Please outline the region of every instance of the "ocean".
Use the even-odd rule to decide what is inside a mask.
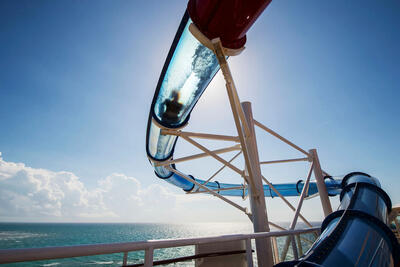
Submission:
[[[228,234],[252,233],[252,225],[244,223],[208,223],[174,224],[132,223],[0,223],[0,249],[15,248],[27,248],[57,246],[63,246],[89,244],[127,242],[157,239],[184,238]],[[121,266],[123,257],[121,253],[117,254],[61,259],[46,261],[38,261],[23,263],[0,265],[3,266],[93,266],[97,265],[106,266]],[[194,246],[183,247],[155,250],[154,253],[154,261],[158,260],[184,256],[194,255]],[[144,251],[138,251],[128,253],[128,264],[143,263]],[[194,266],[194,261],[190,261],[167,265],[168,266]]]

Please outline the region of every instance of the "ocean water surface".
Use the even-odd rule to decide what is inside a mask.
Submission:
[[[17,248],[29,248],[59,246],[65,246],[89,244],[110,243],[128,242],[159,239],[184,238],[206,236],[212,236],[228,234],[243,234],[252,232],[252,225],[249,223],[208,223],[174,224],[130,223],[0,223],[0,249]],[[122,266],[123,253],[114,254],[41,261],[39,261],[0,265],[3,266],[97,266]],[[192,255],[194,254],[194,246],[187,246],[164,249],[158,249],[154,251],[154,261]],[[137,251],[128,253],[128,264],[134,264],[143,263],[144,255],[144,251]],[[163,266],[194,266],[194,261],[187,261]],[[286,238],[282,237],[277,240],[279,248],[282,248]],[[291,256],[291,246],[288,253],[289,259]],[[311,245],[306,243],[302,244],[306,247]],[[313,239],[309,233],[308,239]]]
[[[0,223],[0,249],[13,248],[27,248],[57,246],[63,246],[88,244],[128,242],[156,239],[182,238],[240,233],[252,233],[252,228],[251,224],[239,223],[205,223],[183,224],[161,224],[139,223]],[[116,254],[53,260],[1,265],[2,266],[91,266],[97,265],[108,266],[122,266],[123,254]],[[194,246],[183,247],[158,250],[154,251],[154,260],[166,259],[176,257],[194,255]],[[128,253],[128,264],[143,263],[144,251],[142,251]],[[172,264],[168,266],[193,266],[194,262],[181,262],[183,263]]]

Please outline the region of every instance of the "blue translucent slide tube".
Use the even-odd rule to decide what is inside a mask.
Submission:
[[[162,129],[176,129],[185,126],[195,105],[219,69],[219,65],[214,52],[202,45],[189,31],[191,20],[186,12],[178,29],[160,76],[152,103],[148,123],[146,139],[146,148],[147,154],[154,167],[156,175],[160,178],[186,191],[196,189],[194,183],[177,174],[172,172],[164,166],[155,166],[157,162],[162,162],[173,158],[174,149],[178,136],[161,134]],[[204,186],[226,196],[243,196],[247,194],[247,189],[221,190],[227,188],[240,187],[240,184],[228,184],[216,182],[209,182]],[[277,184],[273,186],[284,196],[299,196],[304,183],[300,181],[296,183]],[[330,195],[337,195],[340,191],[340,185],[337,181],[325,180]],[[265,185],[263,194],[267,197],[275,197],[279,196],[269,186]],[[309,195],[317,193],[316,183],[310,182]],[[189,175],[184,175],[202,184],[206,182]],[[175,165],[168,166],[175,169]]]

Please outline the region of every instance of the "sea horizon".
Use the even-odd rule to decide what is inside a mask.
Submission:
[[[187,223],[135,223],[107,222],[105,223],[97,222],[0,222],[0,249],[10,249],[85,245],[92,244],[119,243],[163,239],[185,238],[196,237],[235,234],[241,234],[252,233],[253,229],[251,223],[239,222],[233,222],[225,223],[221,222],[213,223],[209,222]],[[42,261],[37,261],[3,265],[4,266],[77,266],[95,265],[120,266],[122,261],[122,253],[113,254]],[[159,260],[194,255],[194,246],[186,246],[173,248],[155,250],[154,260]],[[129,253],[128,264],[134,264],[143,262],[144,256],[144,251],[134,251]],[[194,266],[194,262],[185,262],[177,265],[180,266]],[[290,223],[280,224],[287,227]],[[278,243],[285,242],[282,238]]]

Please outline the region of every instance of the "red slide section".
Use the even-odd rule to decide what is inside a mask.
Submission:
[[[243,47],[246,42],[246,33],[266,7],[267,7],[271,0],[189,0],[187,9],[193,22],[202,33],[210,39],[220,37],[224,47],[235,49]]]

